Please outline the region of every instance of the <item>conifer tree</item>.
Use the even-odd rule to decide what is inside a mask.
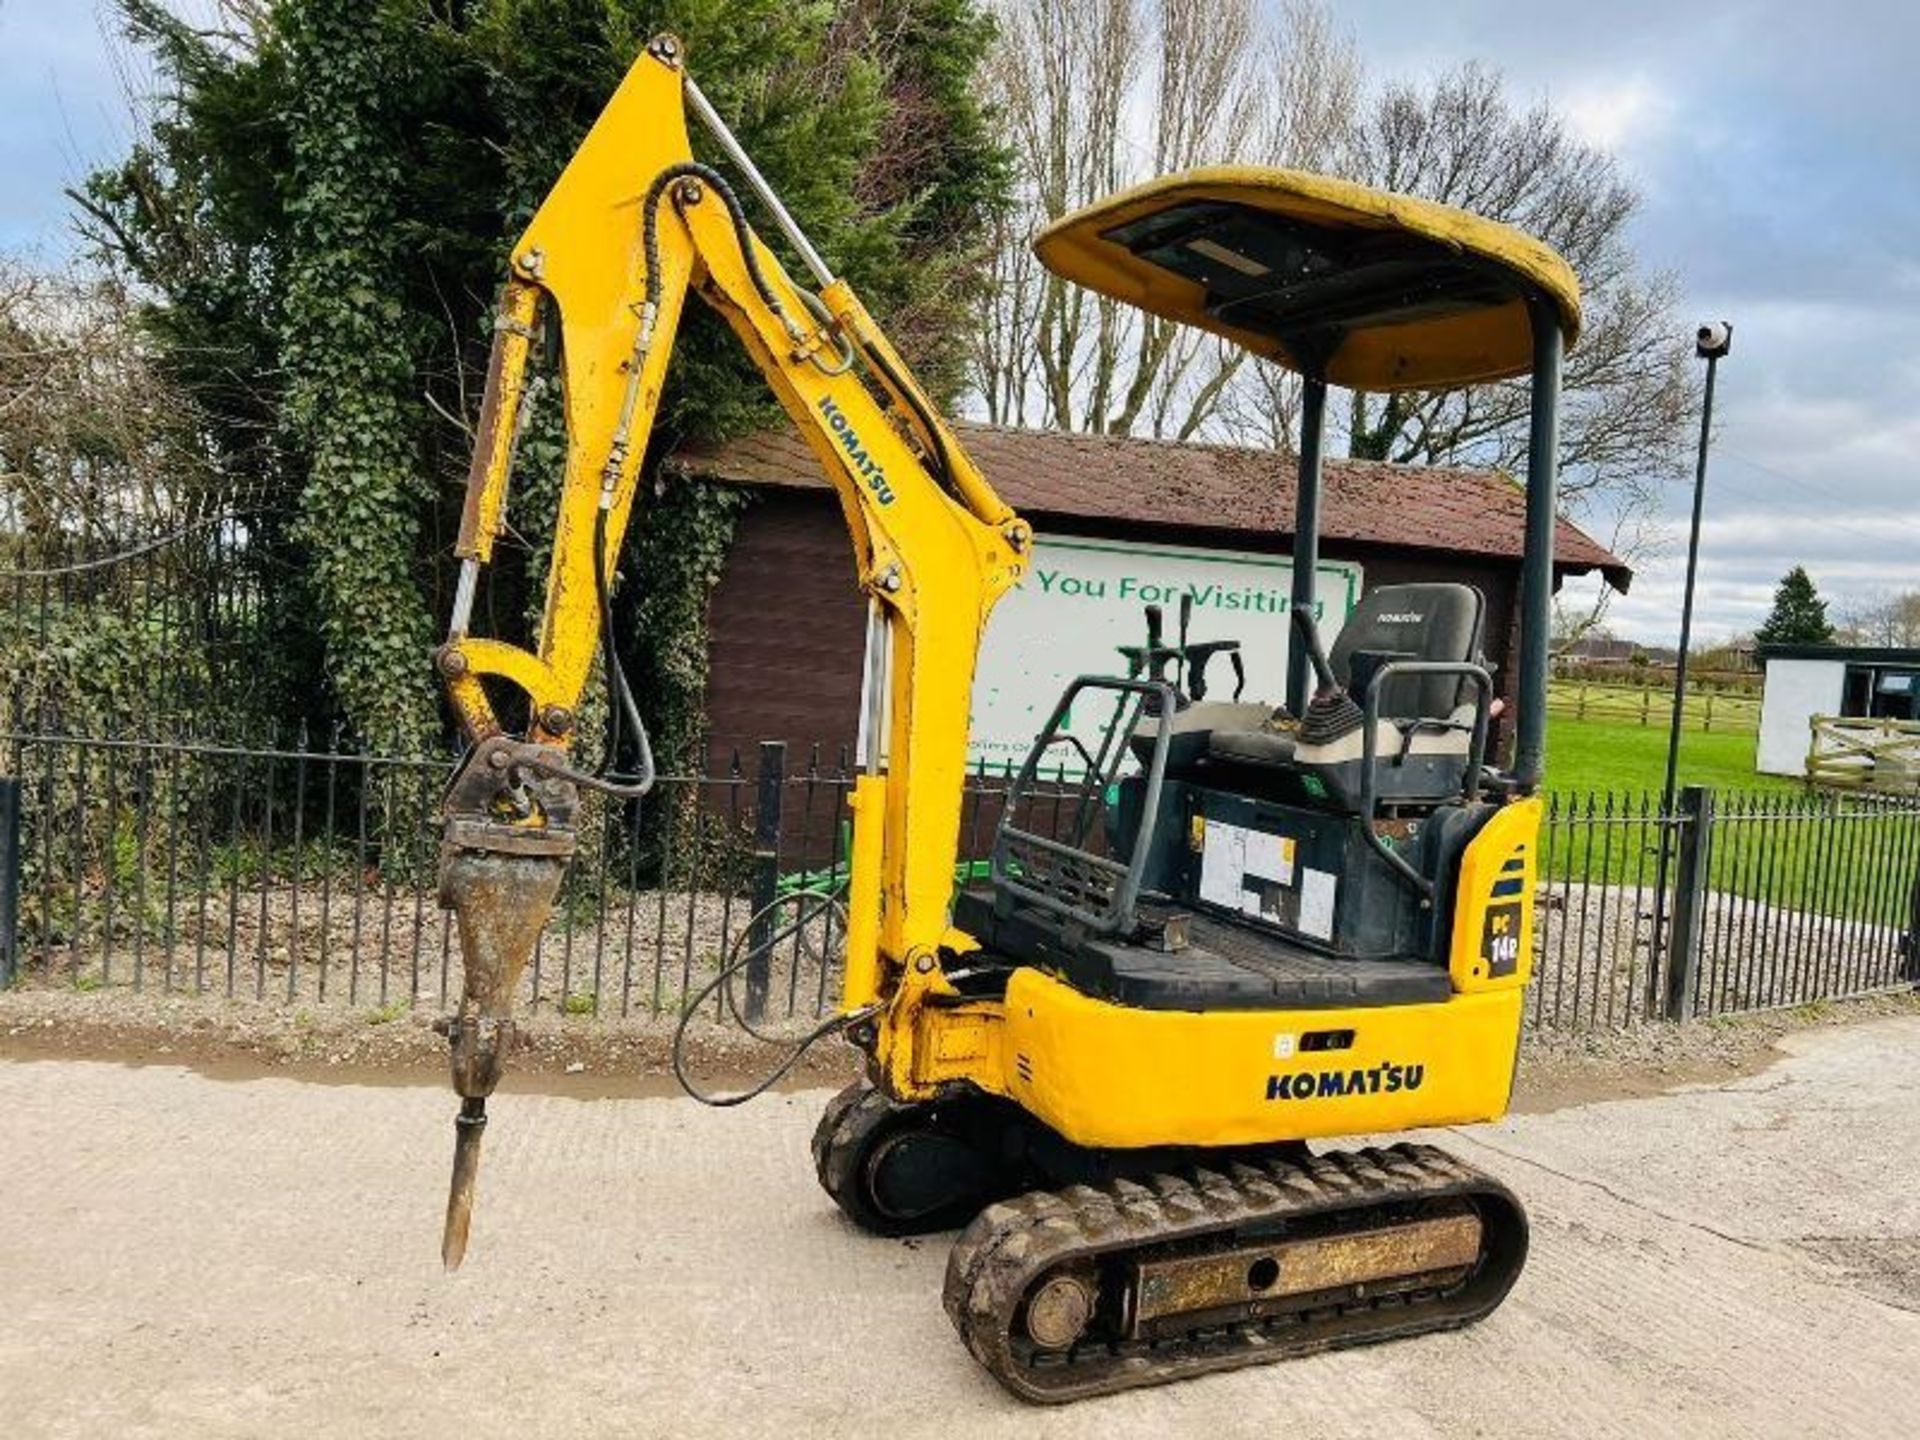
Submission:
[[[1827,617],[1827,602],[1820,597],[1812,580],[1803,566],[1795,565],[1783,578],[1776,590],[1770,615],[1755,632],[1756,641],[1764,645],[1821,645],[1831,643],[1834,637],[1834,628]]]

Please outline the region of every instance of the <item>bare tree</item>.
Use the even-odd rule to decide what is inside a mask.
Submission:
[[[1920,647],[1920,591],[1897,593],[1881,591],[1847,606],[1841,613],[1836,636],[1851,644],[1882,647]]]
[[[153,373],[138,342],[133,306],[122,287],[109,279],[34,268],[15,260],[0,261],[0,526],[17,556],[29,556],[45,543],[106,540],[187,514],[201,495],[208,473],[189,424],[189,407]]]
[[[1044,226],[1073,209],[1147,177],[1211,162],[1315,165],[1342,146],[1361,74],[1354,48],[1316,3],[1292,0],[1275,14],[1247,0],[1006,0],[1001,12],[1004,59],[992,78],[1010,145],[1021,167],[1018,198],[994,237],[993,273],[999,299],[976,344],[976,384],[989,419],[997,423],[1040,424],[1112,434],[1150,433],[1175,438],[1235,432],[1252,407],[1238,389],[1257,368],[1238,348],[1071,286],[1043,271],[1031,257],[1031,240]]]
[[[1675,286],[1671,277],[1641,273],[1626,234],[1640,197],[1611,154],[1579,141],[1546,103],[1514,108],[1498,75],[1469,63],[1426,86],[1397,82],[1380,91],[1356,125],[1350,163],[1367,183],[1452,204],[1525,229],[1559,250],[1582,280],[1584,320],[1581,339],[1567,359],[1561,431],[1562,501],[1575,516],[1614,526],[1614,543],[1629,555],[1643,551],[1650,531],[1644,523],[1664,483],[1685,474],[1694,402],[1687,372],[1688,339],[1674,322]],[[1528,386],[1518,382],[1450,391],[1350,397],[1349,452],[1369,458],[1440,464],[1483,463],[1518,472],[1525,456]]]
[[[1131,182],[1200,163],[1238,161],[1337,171],[1392,191],[1421,195],[1517,225],[1541,237],[1568,258],[1582,282],[1586,323],[1567,364],[1562,419],[1562,494],[1566,508],[1628,557],[1649,553],[1657,531],[1648,523],[1665,483],[1685,473],[1694,403],[1672,277],[1641,271],[1626,233],[1640,196],[1613,156],[1581,141],[1545,102],[1516,107],[1497,73],[1469,64],[1427,81],[1368,86],[1354,43],[1322,4],[1293,0],[1273,13],[1245,0],[1003,0],[1004,59],[993,77],[1010,147],[1022,168],[1019,198],[992,238],[998,301],[976,338],[975,384],[990,421],[1109,433],[1223,439],[1289,450],[1298,420],[1297,379],[1227,343],[1090,295],[1043,272],[1029,253],[1032,237],[1055,218]],[[1520,473],[1525,456],[1528,398],[1524,382],[1349,400],[1348,450],[1357,457],[1430,464],[1481,464]],[[1571,634],[1600,623],[1610,597],[1604,586],[1582,604],[1569,599],[1562,623]]]

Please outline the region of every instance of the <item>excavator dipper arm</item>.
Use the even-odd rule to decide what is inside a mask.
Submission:
[[[880,1007],[874,1046],[888,1088],[907,1098],[928,1088],[914,1051],[928,995],[952,996],[941,954],[960,942],[947,923],[962,801],[970,693],[980,636],[992,605],[1023,573],[1031,532],[982,478],[849,287],[832,276],[683,70],[680,43],[661,35],[638,58],[514,248],[500,306],[458,545],[461,570],[449,635],[435,661],[472,747],[448,794],[440,898],[457,918],[464,972],[461,1006],[447,1022],[454,1084],[462,1103],[443,1257],[450,1268],[463,1257],[486,1102],[502,1071],[522,972],[552,909],[574,845],[574,815],[581,786],[635,794],[652,781],[650,757],[630,784],[581,775],[568,760],[581,695],[606,631],[609,593],[685,301],[691,291],[723,315],[818,458],[840,501],[887,677],[872,695],[865,771],[856,783],[844,1002],[848,1010]],[[468,633],[478,583],[504,525],[515,446],[530,401],[529,354],[542,327],[558,327],[568,446],[542,620],[531,649]],[[819,291],[798,286],[752,230],[728,179],[695,159],[686,130],[689,108],[706,124],[813,272]],[[503,687],[525,697],[526,734],[508,734],[493,703]]]

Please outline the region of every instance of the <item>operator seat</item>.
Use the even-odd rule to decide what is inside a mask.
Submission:
[[[1380,587],[1366,595],[1344,624],[1328,657],[1339,683],[1355,691],[1367,676],[1356,673],[1355,656],[1380,654],[1393,658],[1464,663],[1479,658],[1485,599],[1477,588],[1466,584],[1418,583]],[[1449,717],[1470,690],[1471,683],[1459,675],[1395,676],[1382,685],[1380,712],[1385,719],[1406,721]]]
[[[1380,587],[1364,595],[1341,629],[1327,660],[1336,680],[1359,704],[1370,676],[1388,660],[1471,662],[1479,660],[1485,601],[1477,587],[1450,583],[1418,583]],[[1407,792],[1399,798],[1438,798],[1460,787],[1471,725],[1472,683],[1463,676],[1401,676],[1386,679],[1380,691],[1378,754],[1404,770],[1406,761],[1418,754],[1423,760],[1385,790]],[[1358,764],[1362,746],[1357,719],[1331,731],[1318,725],[1311,709],[1298,726],[1214,727],[1208,741],[1208,761],[1219,767],[1259,771],[1290,769],[1299,764],[1338,768]],[[1352,791],[1352,785],[1336,784],[1335,791]],[[1461,764],[1445,763],[1456,753]]]

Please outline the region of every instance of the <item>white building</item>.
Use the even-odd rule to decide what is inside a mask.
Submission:
[[[1811,722],[1815,716],[1871,717],[1895,720],[1920,720],[1920,649],[1825,646],[1768,646],[1761,651],[1765,672],[1757,765],[1761,773],[1803,777],[1812,737]]]

